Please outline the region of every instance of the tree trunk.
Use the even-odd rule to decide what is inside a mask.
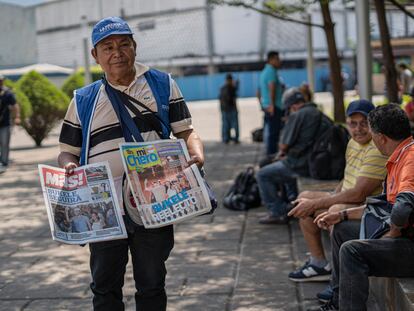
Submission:
[[[398,103],[399,101],[398,95],[397,72],[395,65],[393,53],[390,38],[389,31],[387,23],[385,9],[385,5],[383,0],[374,0],[377,14],[380,33],[381,41],[381,45],[385,70],[386,87],[388,100],[392,103]]]
[[[341,66],[337,51],[336,44],[334,29],[334,25],[331,18],[330,10],[329,5],[329,1],[323,0],[319,0],[323,17],[324,25],[324,29],[327,41],[329,57],[330,75],[332,86],[332,92],[334,100],[334,117],[335,121],[344,123],[345,121],[344,100],[343,81],[341,73]]]

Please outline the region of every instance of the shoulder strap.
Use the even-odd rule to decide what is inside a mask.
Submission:
[[[138,128],[134,122],[123,102],[121,97],[119,93],[121,93],[109,85],[109,84],[105,79],[104,83],[106,92],[116,114],[119,120],[123,135],[126,142],[132,142],[134,141],[139,142],[143,142],[144,140]]]
[[[169,137],[171,130],[169,119],[169,100],[171,92],[170,82],[170,76],[163,72],[159,71],[155,69],[151,69],[144,73],[144,75],[149,85],[157,104],[157,110],[158,115],[162,121],[163,129],[163,137],[165,138]]]
[[[170,126],[169,124],[165,123],[163,119],[154,111],[149,108],[145,105],[135,98],[125,93],[118,91],[121,96],[122,100],[123,100],[125,105],[136,115],[138,115],[142,114],[130,101],[134,102],[136,104],[148,112],[158,120],[165,128],[169,128]],[[161,136],[161,137],[166,138],[168,137],[164,137],[163,132]]]
[[[80,164],[83,165],[87,164],[88,153],[89,149],[89,143],[91,119],[95,109],[99,91],[102,84],[101,79],[80,89],[74,91],[74,96],[78,117],[81,125],[82,133],[82,145],[80,157]]]

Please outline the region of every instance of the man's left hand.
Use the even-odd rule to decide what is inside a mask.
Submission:
[[[292,202],[292,204],[296,205],[288,214],[288,216],[293,216],[297,218],[303,218],[312,215],[315,211],[317,207],[315,203],[316,203],[315,200],[309,199],[301,198]]]
[[[204,163],[202,159],[198,156],[194,155],[195,156],[191,156],[191,158],[188,162],[188,166],[191,166],[192,164],[196,164],[198,168],[202,168]]]
[[[16,117],[15,119],[14,117],[14,124],[16,125],[20,125],[21,124],[21,120],[20,117]]]

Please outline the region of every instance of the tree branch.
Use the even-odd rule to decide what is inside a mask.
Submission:
[[[414,19],[414,14],[407,10],[402,4],[398,3],[398,1],[394,0],[387,0],[390,2],[408,16]]]
[[[241,1],[214,1],[214,0],[209,2],[216,4],[226,4],[224,5],[243,7],[260,13],[266,15],[282,20],[289,22],[292,22],[308,26],[323,28],[324,28],[324,26],[320,24],[311,23],[304,21],[285,16],[276,13],[269,10],[261,9],[256,7],[252,5],[247,4]]]

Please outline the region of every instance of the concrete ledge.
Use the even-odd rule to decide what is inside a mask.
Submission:
[[[377,303],[383,310],[396,311],[414,311],[414,278],[384,278],[370,277],[370,295],[372,295]]]

